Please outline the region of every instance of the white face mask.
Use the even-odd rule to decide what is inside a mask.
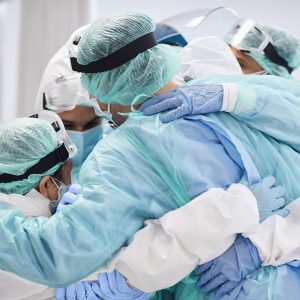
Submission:
[[[183,48],[180,54],[181,60],[182,62],[180,72],[180,77],[188,76],[194,79],[211,76],[218,75],[239,75],[243,74],[242,70],[230,48],[222,39],[212,36],[207,37],[201,37],[194,40],[190,42],[187,46]]]

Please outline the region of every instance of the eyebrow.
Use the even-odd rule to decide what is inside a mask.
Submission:
[[[89,122],[87,123],[90,124],[96,121],[100,120],[100,117],[97,116]]]
[[[72,121],[62,119],[62,121],[64,124],[64,125],[68,124],[66,125],[72,125],[76,124]]]

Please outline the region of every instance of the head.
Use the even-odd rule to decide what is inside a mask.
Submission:
[[[163,88],[172,78],[178,72],[180,64],[177,52],[171,46],[155,44],[144,51],[137,53],[137,55],[127,61],[116,67],[94,73],[83,73],[81,77],[82,84],[92,97],[96,98],[105,110],[107,104],[111,104],[110,108],[114,118],[119,118],[117,113],[124,112],[130,112],[131,106],[140,104]],[[99,19],[95,22],[85,31],[80,40],[78,47],[78,56],[77,60],[80,65],[87,65],[91,63],[108,57],[119,50],[121,52],[124,47],[142,37],[154,31],[155,26],[151,18],[143,14],[137,13],[128,13],[126,14],[114,15]],[[117,121],[118,125],[122,120]]]
[[[263,71],[268,74],[285,77],[289,77],[291,72],[299,66],[300,62],[300,41],[289,33],[274,27],[258,24],[249,19],[240,20],[240,21],[227,36],[227,41],[232,47],[232,51],[240,63],[243,70],[246,74],[261,72],[262,74]]]
[[[256,61],[256,60],[242,51],[230,46],[230,48],[232,52],[236,58],[244,74],[249,74],[258,73],[264,71],[264,70]]]
[[[76,155],[72,159],[73,165],[81,165],[97,143],[102,137],[101,119],[95,113],[87,93],[82,86],[80,80],[80,75],[72,70],[70,62],[67,44],[59,49],[49,62],[44,72],[39,89],[36,102],[36,111],[49,110],[56,112],[61,118],[69,135],[77,147],[78,151]]]
[[[5,174],[20,176],[27,173],[25,172],[37,164],[43,158],[54,151],[58,146],[58,142],[55,130],[47,121],[31,118],[20,118],[0,125],[1,146],[0,169],[0,176],[6,176]],[[48,168],[42,172],[34,172],[19,179],[4,180],[0,177],[0,192],[8,194],[16,193],[17,194],[27,194],[31,189],[36,189],[45,197],[51,200],[57,200],[58,194],[58,190],[54,182],[52,177],[56,177],[61,182],[67,185],[71,183],[70,173],[72,166],[68,160],[64,162],[55,162],[54,166]]]

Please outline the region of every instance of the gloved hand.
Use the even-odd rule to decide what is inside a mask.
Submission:
[[[248,238],[238,235],[233,245],[225,252],[220,256],[215,259],[196,268],[195,273],[199,278],[196,283],[197,287],[201,288],[204,293],[209,293],[216,289],[217,289],[215,297],[218,298],[229,292],[239,285],[240,282],[248,275],[252,274],[262,263],[256,248]]]
[[[109,273],[100,273],[98,279],[99,277],[99,293],[98,291],[100,297],[106,300],[145,300],[151,297],[153,293],[145,293],[141,291],[134,288],[128,286],[125,279],[118,271],[114,270],[113,272]]]
[[[187,115],[196,115],[217,112],[221,110],[223,101],[223,89],[222,85],[197,83],[199,84],[190,85],[179,88],[152,98],[144,102],[140,108],[140,110],[146,115],[152,115],[163,111],[170,110],[170,111],[161,116],[161,122],[166,123]]]
[[[83,281],[85,282],[81,282],[73,284],[66,288],[58,288],[55,290],[55,294],[56,300],[99,300],[99,296],[93,289],[93,285],[99,283],[96,281]]]
[[[72,184],[68,187],[68,191],[64,193],[58,205],[56,212],[60,212],[61,211],[67,206],[74,203],[76,201],[77,197],[77,195],[81,189],[81,186],[78,184]]]
[[[274,185],[276,180],[273,176],[267,176],[262,181],[256,184],[248,187],[256,198],[260,217],[260,221],[262,221],[274,214],[281,215],[279,216],[286,217],[289,213],[289,209],[284,208],[285,202],[283,198],[285,191],[283,187],[279,186],[275,187]]]

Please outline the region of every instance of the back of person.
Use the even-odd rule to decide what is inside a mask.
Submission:
[[[104,140],[99,143],[83,166],[79,179],[84,188],[84,192],[79,198],[97,199],[103,203],[105,223],[110,225],[114,229],[111,235],[105,236],[107,250],[114,251],[130,237],[132,232],[143,226],[143,220],[160,217],[164,213],[184,204],[195,196],[213,187],[225,187],[234,182],[239,182],[243,176],[246,179],[256,177],[255,168],[251,167],[251,160],[247,162],[247,153],[242,153],[242,148],[229,138],[232,134],[241,140],[255,164],[261,176],[272,173],[282,185],[295,185],[288,192],[288,201],[294,197],[299,189],[294,182],[299,175],[299,170],[289,161],[289,157],[293,157],[293,161],[300,160],[300,155],[291,148],[272,139],[238,121],[229,114],[212,114],[208,117],[193,117],[185,119],[180,119],[168,124],[160,123],[159,116],[145,117],[135,114],[130,117],[127,121]],[[247,283],[253,288],[252,282],[266,292],[276,269],[269,268],[267,273],[262,269],[255,273]],[[195,285],[187,285],[183,282],[177,286],[183,292],[178,292],[178,299],[186,299],[185,289],[196,290],[191,294],[196,296],[188,299],[201,299]],[[102,172],[99,166],[111,172]],[[279,153],[283,151],[285,155],[280,157]],[[290,168],[292,173],[286,173]],[[224,128],[228,129],[227,136]]]

